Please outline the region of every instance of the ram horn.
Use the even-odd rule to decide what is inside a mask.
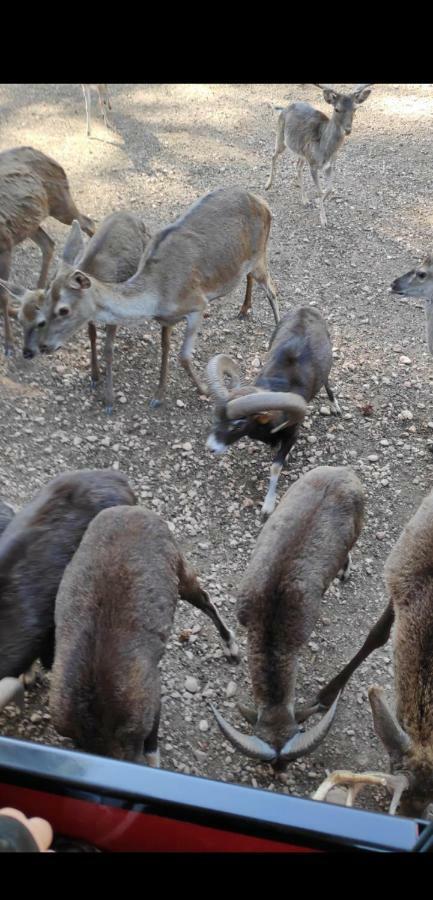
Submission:
[[[281,392],[261,391],[261,392],[238,397],[228,401],[226,407],[226,414],[229,419],[236,419],[263,412],[270,410],[276,410],[290,413],[290,417],[294,424],[301,422],[304,418],[307,410],[307,405],[304,399],[297,394],[286,392]]]
[[[273,762],[277,757],[277,751],[264,741],[259,738],[255,735],[251,736],[243,734],[233,727],[223,718],[212,704],[209,704],[211,709],[220,728],[225,737],[230,741],[235,748],[248,757],[266,762]]]
[[[373,716],[374,726],[377,735],[384,745],[389,754],[399,760],[409,749],[411,742],[410,738],[403,729],[390,709],[385,699],[383,688],[376,686],[371,686],[368,691],[368,694]]]
[[[0,711],[11,702],[13,702],[22,710],[24,706],[24,685],[19,679],[11,677],[6,677],[0,680]]]
[[[231,358],[224,354],[218,354],[210,359],[207,365],[206,372],[207,379],[211,396],[213,400],[221,403],[225,403],[229,396],[229,391],[224,382],[224,376],[228,375],[231,380],[231,389],[239,387],[241,382],[240,379],[239,369]]]
[[[318,746],[325,737],[331,727],[336,711],[341,692],[339,692],[333,704],[317,725],[304,733],[299,732],[289,739],[283,747],[280,753],[279,758],[285,761],[292,761],[300,757],[310,753]]]

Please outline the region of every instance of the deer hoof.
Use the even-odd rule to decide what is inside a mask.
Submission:
[[[111,416],[113,412],[113,406],[111,405],[106,405],[105,411],[108,416]]]

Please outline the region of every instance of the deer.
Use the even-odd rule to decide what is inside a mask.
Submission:
[[[112,109],[108,92],[108,84],[81,84],[84,96],[86,112],[87,126],[87,136],[91,137],[91,93],[92,89],[97,92],[101,111],[104,121],[105,126],[109,129],[110,125],[108,120],[107,109],[110,110]]]
[[[51,353],[60,348],[75,332],[89,321],[115,325],[134,324],[146,318],[155,318],[162,326],[161,335],[162,355],[159,384],[150,404],[153,409],[159,407],[165,400],[171,330],[178,321],[186,319],[186,329],[179,357],[180,363],[201,395],[207,392],[192,363],[195,340],[209,302],[227,294],[246,276],[246,293],[239,315],[243,319],[250,313],[253,279],[262,287],[272,308],[275,321],[279,321],[278,301],[268,273],[266,254],[271,222],[271,213],[266,203],[259,197],[245,190],[233,188],[221,188],[203,196],[173,223],[155,234],[146,249],[136,273],[125,282],[118,284],[102,282],[77,268],[57,294],[49,290],[42,311],[46,321],[38,344],[42,352]]]
[[[304,190],[303,175],[304,165],[308,163],[313,181],[318,191],[320,220],[322,226],[327,226],[327,220],[324,203],[332,193],[335,158],[346,137],[351,133],[355,110],[370,96],[372,84],[360,84],[349,94],[338,92],[330,85],[319,84],[315,85],[322,89],[325,101],[333,107],[333,114],[330,118],[306,102],[295,102],[286,108],[274,107],[281,112],[278,119],[275,149],[272,159],[270,175],[266,187],[266,191],[272,187],[277,157],[287,148],[297,154],[297,182],[301,192],[301,201],[304,206],[309,204]],[[326,188],[322,188],[320,177],[323,171],[326,179]]]
[[[391,710],[385,698],[384,690],[375,684],[369,688],[369,696],[375,732],[389,755],[390,773],[337,771],[328,776],[313,795],[315,800],[325,800],[332,787],[342,783],[349,786],[345,805],[352,806],[356,797],[366,784],[384,786],[392,796],[388,813],[422,817],[433,800],[433,659],[431,650],[433,643],[433,491],[428,494],[403,530],[387,559],[384,572],[389,603],[380,620],[376,623],[362,649],[328,687],[325,706],[331,702],[336,690],[340,692],[351,673],[373,649],[386,642],[394,622],[393,651],[396,712]]]
[[[287,457],[297,438],[299,427],[306,415],[307,405],[324,386],[331,402],[331,411],[336,415],[341,415],[341,410],[329,382],[329,374],[333,361],[331,340],[326,324],[319,311],[311,307],[300,307],[282,317],[271,338],[267,358],[263,367],[252,384],[242,384],[237,364],[228,356],[220,353],[210,360],[207,367],[207,376],[214,407],[214,427],[205,444],[211,452],[219,455],[244,436],[270,445],[276,452],[272,463],[269,487],[260,512],[264,518],[271,514],[275,506],[278,480]],[[224,376],[230,377],[230,388],[225,387]]]
[[[72,739],[80,750],[159,767],[159,755],[157,743],[160,712],[160,679],[158,667],[170,635],[178,596],[203,612],[213,621],[224,641],[230,658],[237,661],[238,651],[234,638],[200,584],[194,571],[186,561],[167,525],[158,515],[143,507],[119,506],[102,511],[90,523],[78,549],[65,571],[57,594],[55,610],[55,656],[50,689],[50,710],[54,726],[59,733]]]
[[[85,246],[79,222],[74,221],[64,247],[62,259],[48,289],[53,296],[59,296],[62,289],[67,285],[77,266],[84,272],[102,280],[118,283],[126,280],[136,272],[142,255],[150,239],[150,235],[145,225],[133,212],[121,211],[111,214],[105,218],[90,241]],[[28,359],[33,358],[39,351],[39,336],[46,322],[42,310],[46,292],[39,290],[28,290],[18,285],[4,282],[12,302],[18,305],[17,317],[24,330],[23,356]],[[113,408],[113,378],[112,373],[113,347],[117,325],[107,324],[104,352],[106,366],[105,381],[105,401],[107,414],[111,415]],[[93,322],[88,322],[91,356],[91,386],[95,389],[100,377],[96,348],[96,328]]]
[[[426,336],[429,353],[433,355],[433,255],[427,255],[419,265],[393,281],[390,288],[392,293],[418,299],[425,299]]]
[[[298,725],[316,710],[295,710],[296,679],[299,654],[311,635],[319,614],[321,599],[332,581],[339,573],[343,580],[348,579],[350,567],[350,552],[361,531],[364,512],[364,493],[360,481],[349,467],[320,466],[300,477],[288,490],[260,532],[248,566],[237,590],[237,619],[248,631],[248,664],[255,703],[253,707],[239,706],[240,711],[254,728],[253,736],[242,733],[225,720],[215,707],[211,707],[221,731],[236,749],[250,758],[270,763],[276,770],[284,768],[287,763],[312,752],[325,737],[331,726],[337,709],[340,692],[322,719],[305,733]]]
[[[95,226],[91,219],[79,212],[71,196],[67,177],[62,167],[47,155],[30,147],[18,147],[0,153],[0,304],[3,312],[5,335],[5,356],[11,356],[15,352],[9,316],[7,291],[2,282],[8,280],[11,268],[13,248],[27,238],[31,239],[42,251],[42,263],[37,288],[45,287],[55,244],[53,240],[40,225],[48,215],[69,226],[75,219],[90,237],[95,232]]]
[[[65,568],[77,549],[89,523],[101,510],[114,505],[135,505],[136,499],[123,473],[111,470],[82,470],[58,475],[42,488],[33,500],[12,518],[0,537],[0,709],[16,697],[23,702],[23,676],[32,666],[36,659],[40,659],[44,669],[51,669],[54,658],[54,618],[56,594]]]

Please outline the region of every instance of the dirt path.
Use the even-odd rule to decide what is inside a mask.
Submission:
[[[352,133],[336,162],[336,199],[329,204],[329,228],[321,229],[316,208],[303,209],[294,182],[294,162],[288,153],[280,158],[273,187],[267,195],[274,217],[270,243],[270,269],[279,290],[282,311],[304,303],[317,305],[330,324],[335,352],[332,381],[344,413],[341,421],[318,414],[326,398],[316,399],[280,483],[279,497],[297,476],[319,464],[352,464],[367,493],[367,521],[354,555],[354,571],[347,585],[333,584],[323,602],[321,618],[304,653],[299,675],[298,700],[306,699],[348,659],[384,605],[382,565],[400,530],[432,485],[433,458],[428,445],[433,436],[431,400],[432,364],[426,350],[423,310],[414,302],[391,299],[387,286],[431,246],[433,214],[429,172],[433,103],[431,85],[375,86],[372,96],[357,112]],[[52,476],[69,468],[117,466],[126,472],[139,498],[171,522],[177,537],[216,603],[234,627],[234,593],[260,528],[259,514],[269,475],[270,452],[245,441],[217,460],[204,449],[211,421],[210,405],[198,398],[172,352],[167,408],[154,413],[147,407],[159,366],[159,328],[150,323],[135,331],[121,330],[114,354],[115,411],[111,420],[104,415],[102,387],[90,393],[87,334],[83,333],[52,358],[6,361],[0,353],[0,495],[20,508]],[[264,195],[277,120],[267,101],[282,105],[285,97],[308,100],[326,109],[316,88],[287,85],[124,85],[111,87],[115,131],[106,131],[99,116],[94,118],[94,139],[86,139],[84,105],[79,85],[1,85],[0,90],[0,150],[27,143],[51,155],[65,167],[78,208],[98,221],[113,210],[123,208],[139,211],[151,231],[170,222],[201,194],[220,185],[240,184]],[[179,604],[172,636],[162,667],[163,699],[160,744],[163,767],[307,796],[333,768],[383,767],[387,759],[374,734],[367,696],[368,685],[376,681],[392,693],[391,646],[375,654],[353,679],[345,693],[332,733],[312,756],[291,765],[286,774],[276,777],[266,765],[248,762],[223,741],[206,704],[209,697],[233,723],[242,726],[235,701],[250,694],[245,655],[239,667],[227,662],[215,631],[193,608]],[[242,299],[242,288],[227,300],[215,303],[198,342],[197,365],[203,369],[210,355],[223,351],[235,356],[246,378],[252,378],[264,357],[272,327],[272,314],[261,290],[253,290],[253,318],[245,324],[234,318]],[[25,716],[19,719],[12,707],[0,716],[0,733],[67,745],[53,731],[47,710],[47,688],[41,685],[27,696]],[[15,251],[13,279],[33,287],[41,263],[38,249],[28,241]],[[68,229],[51,219],[46,226],[61,250]],[[199,627],[188,644],[178,641],[181,629]],[[197,678],[199,689],[194,695],[183,689],[188,675]],[[381,805],[380,795],[369,795],[371,809]],[[361,415],[365,403],[374,406],[371,418]],[[173,345],[180,346],[179,327]]]

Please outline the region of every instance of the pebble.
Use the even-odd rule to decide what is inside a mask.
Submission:
[[[199,723],[199,729],[201,732],[205,732],[208,731],[209,727],[209,724],[207,720],[201,720]]]
[[[380,459],[379,458],[378,454],[370,454],[368,457],[368,461],[371,462],[376,462]]]
[[[400,421],[401,420],[405,421],[409,421],[413,419],[413,413],[409,410],[402,410],[398,417]]]
[[[320,415],[325,416],[330,416],[331,414],[330,408],[326,406],[322,406],[321,408],[320,406]]]
[[[403,355],[399,357],[399,362],[405,365],[411,365],[412,361],[410,358],[404,355]]]
[[[185,680],[184,687],[188,692],[193,693],[197,693],[200,689],[197,679],[189,675]]]
[[[185,403],[181,400],[177,399],[179,400],[176,400],[176,406],[180,408],[184,408],[185,407]]]
[[[230,681],[227,686],[225,691],[227,699],[228,698],[230,698],[234,696],[236,692],[237,688],[236,682]]]

